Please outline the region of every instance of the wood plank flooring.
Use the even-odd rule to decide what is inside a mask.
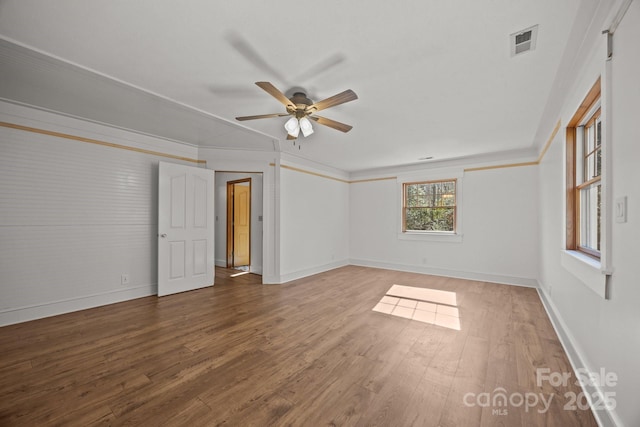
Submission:
[[[281,285],[260,285],[260,276],[249,274],[230,279],[231,270],[217,269],[215,287],[160,298],[150,297],[0,328],[0,426],[68,425],[267,426],[597,426],[590,411],[565,409],[570,393],[581,393],[571,380],[566,387],[553,387],[547,382],[537,383],[536,368],[550,368],[552,372],[573,372],[534,289],[353,266],[349,266]],[[455,292],[461,330],[453,329],[371,311],[393,284]],[[534,405],[533,396],[552,400],[547,411],[541,400]],[[501,406],[500,393],[511,399]]]

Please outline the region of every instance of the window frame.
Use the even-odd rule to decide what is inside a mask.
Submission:
[[[597,123],[598,118],[602,124],[601,87],[601,81],[599,77],[576,111],[566,128],[566,250],[579,252],[599,261],[602,257],[604,216],[602,213],[604,201],[604,194],[602,164],[600,174],[596,177],[586,179],[584,165],[588,158],[599,150],[601,155],[601,162],[604,161],[604,140],[601,128],[601,137],[600,144],[587,153],[585,149],[584,130],[590,123]],[[581,206],[580,191],[590,187],[599,182],[601,192],[600,221],[598,227],[599,233],[600,251],[581,245],[580,235],[582,227],[581,220]],[[583,147],[577,145],[582,143]]]
[[[463,242],[463,183],[464,169],[455,167],[448,167],[429,170],[415,171],[400,174],[396,176],[397,199],[395,212],[397,220],[396,231],[398,240],[421,241],[459,243]],[[455,229],[453,232],[431,231],[404,231],[404,188],[403,184],[407,183],[411,183],[435,181],[453,181],[456,180],[456,198]]]
[[[583,190],[592,188],[595,185],[600,187],[599,199],[602,199],[602,170],[596,175],[590,177],[589,172],[588,163],[593,160],[597,162],[598,151],[602,157],[602,144],[601,129],[596,131],[596,126],[601,123],[601,116],[600,97],[594,103],[585,116],[586,122],[582,125],[576,128],[576,132],[582,132],[582,152],[577,148],[577,152],[581,154],[580,159],[576,158],[576,161],[581,160],[581,170],[576,171],[581,173],[581,183],[576,183],[576,208],[578,215],[578,226],[576,230],[576,247],[578,251],[583,252],[599,260],[601,257],[601,249],[595,249],[581,244],[583,226],[580,214],[583,208],[581,196]],[[587,136],[591,139],[591,135],[586,131],[593,126],[594,131],[600,132],[600,143],[596,145],[597,142],[594,135],[594,148],[587,152]],[[602,207],[602,201],[597,208],[599,221],[597,225],[597,247],[602,248],[602,212],[600,212]],[[594,163],[594,171],[597,170]]]
[[[402,182],[402,210],[401,214],[402,218],[402,233],[424,233],[447,234],[456,234],[458,199],[458,181],[456,177],[451,179],[441,179],[424,181]],[[406,215],[408,207],[407,202],[407,187],[411,185],[436,184],[441,183],[447,183],[452,181],[454,184],[454,202],[453,206],[424,206],[422,207],[435,209],[442,208],[453,208],[453,230],[408,230],[406,226],[407,221],[406,219]]]

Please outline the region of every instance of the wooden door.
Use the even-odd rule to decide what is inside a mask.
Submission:
[[[251,178],[241,179],[227,182],[227,268],[246,266],[250,266],[250,261],[251,219]]]
[[[233,236],[234,246],[233,250],[234,256],[234,267],[250,265],[250,190],[250,186],[242,183],[234,184],[234,213],[233,217],[234,227],[234,238]]]
[[[214,171],[171,163],[159,162],[158,234],[158,296],[176,293],[213,285],[214,281],[214,222],[211,218],[214,214]]]

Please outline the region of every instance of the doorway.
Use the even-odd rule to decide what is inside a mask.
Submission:
[[[227,237],[226,260],[227,268],[240,269],[249,273],[251,262],[251,178],[238,179],[240,180],[227,181]]]
[[[263,271],[264,241],[263,236],[264,230],[263,223],[264,181],[262,172],[215,171],[215,265],[224,269],[232,268],[233,263],[228,263],[228,220],[228,202],[230,198],[227,194],[228,189],[227,182],[248,181],[251,177],[250,210],[250,233],[249,270],[251,274],[262,275]]]

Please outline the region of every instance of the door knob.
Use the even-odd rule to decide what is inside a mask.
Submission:
[[[161,234],[160,235],[161,238],[166,238],[167,236],[167,234],[165,233],[163,233]]]

